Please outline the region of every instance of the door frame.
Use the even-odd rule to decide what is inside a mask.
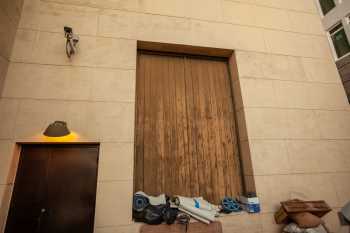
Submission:
[[[13,194],[13,188],[15,184],[18,167],[19,161],[21,155],[22,149],[22,145],[49,145],[47,146],[54,145],[72,145],[70,146],[79,145],[89,145],[98,146],[99,150],[98,152],[97,169],[97,183],[98,183],[99,164],[101,143],[99,142],[54,142],[26,141],[20,142],[14,142],[10,169],[8,173],[8,185],[12,187],[10,189],[8,192],[5,192],[3,198],[0,203],[1,203],[0,208],[6,209],[6,213],[3,220],[3,226],[1,230],[0,228],[0,233],[4,232],[6,227],[7,221]],[[96,199],[95,201],[94,212],[96,211]],[[97,195],[97,184],[96,185],[96,197]],[[95,225],[95,219],[93,223]]]
[[[154,53],[165,53],[171,55],[178,55],[197,56],[226,59],[228,67],[231,86],[233,108],[234,108],[235,121],[238,151],[239,155],[238,156],[239,161],[243,195],[254,192],[256,194],[256,190],[250,151],[248,140],[247,128],[245,118],[245,114],[241,92],[238,69],[236,59],[235,51],[231,49],[215,48],[196,46],[176,44],[165,43],[145,41],[137,41],[137,55],[139,51]],[[134,123],[134,137],[136,137],[136,120]],[[135,161],[136,150],[135,141],[134,144],[134,159]],[[134,180],[136,170],[134,161]],[[135,95],[137,100],[137,92],[135,88]],[[135,119],[137,119],[136,113],[135,109]],[[139,58],[136,55],[136,60]]]

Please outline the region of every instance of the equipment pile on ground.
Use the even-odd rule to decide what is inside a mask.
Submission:
[[[219,205],[215,205],[207,201],[202,197],[191,197],[175,196],[171,198],[163,194],[156,197],[148,195],[146,193],[139,191],[134,194],[133,201],[133,217],[135,221],[146,223],[150,225],[155,225],[163,223],[171,224],[176,222],[187,225],[188,223],[188,219],[192,218],[206,224],[209,224],[215,221],[216,217],[220,216],[220,214],[229,214],[233,212],[239,212],[245,210],[251,213],[256,213],[260,211],[259,203],[257,197],[244,198],[245,203],[234,198],[227,197],[223,198]]]
[[[279,210],[275,214],[275,220],[277,224],[282,224],[280,223],[288,224],[283,230],[284,233],[327,233],[329,232],[321,218],[326,214],[332,210],[325,201],[310,201],[292,200],[289,201],[281,202],[281,206]]]

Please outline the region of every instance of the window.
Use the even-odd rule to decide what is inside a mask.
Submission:
[[[325,15],[331,10],[332,10],[335,6],[334,0],[319,0],[320,6],[323,13],[323,15]]]
[[[333,43],[333,46],[337,56],[337,58],[340,58],[349,53],[350,53],[350,47],[349,42],[346,35],[343,25],[340,23],[334,27],[334,28],[329,31],[330,36]]]

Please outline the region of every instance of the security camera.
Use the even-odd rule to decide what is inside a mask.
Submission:
[[[65,26],[64,29],[65,34],[67,35],[68,34],[72,34],[73,33],[73,29],[71,27]]]
[[[66,45],[66,53],[69,58],[74,54],[76,53],[77,49],[77,44],[79,41],[79,36],[74,34],[73,31],[73,29],[71,27],[65,26],[64,29],[66,40],[67,38]]]

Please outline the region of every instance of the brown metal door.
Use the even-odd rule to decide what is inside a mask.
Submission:
[[[98,145],[23,145],[16,177],[5,233],[84,233],[93,232],[95,201],[97,179]]]
[[[208,200],[217,203],[225,196],[235,196],[241,193],[241,182],[238,151],[234,109],[230,79],[226,60],[201,57],[195,57],[180,55],[176,56],[143,52],[139,52],[138,56],[137,77],[136,127],[135,136],[135,191],[142,190],[150,194],[156,195],[164,192],[171,195],[202,196]]]

